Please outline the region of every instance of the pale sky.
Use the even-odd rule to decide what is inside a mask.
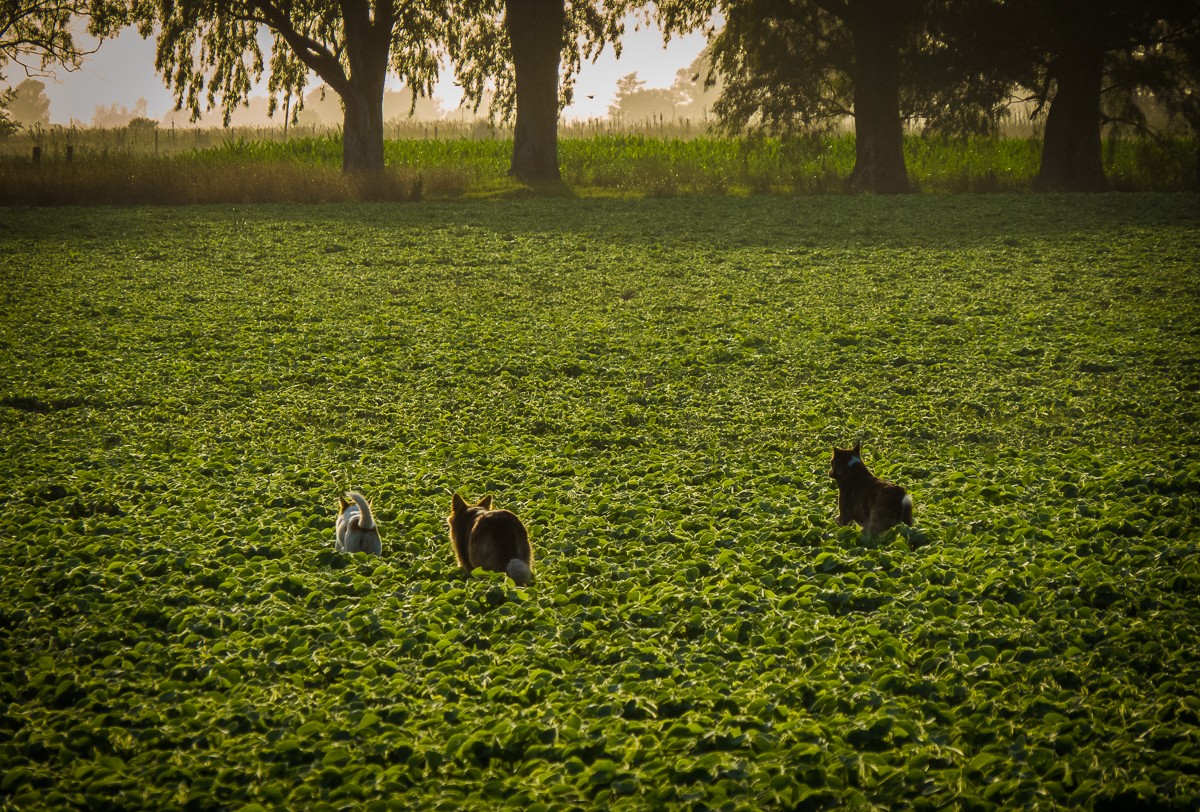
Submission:
[[[154,69],[155,41],[141,39],[132,28],[101,44],[96,52],[85,58],[82,68],[74,72],[58,71],[53,78],[41,78],[50,104],[51,124],[91,123],[97,107],[116,105],[134,110],[142,98],[146,103],[145,117],[160,119],[174,107],[174,99]],[[575,103],[563,112],[566,119],[604,118],[615,94],[617,79],[635,71],[648,88],[666,88],[674,82],[678,70],[689,65],[704,46],[704,36],[698,32],[674,39],[664,48],[661,32],[655,26],[634,31],[635,20],[631,17],[627,22],[621,59],[616,59],[611,48],[607,48],[595,63],[585,63],[576,80]],[[457,106],[460,95],[447,75],[434,92],[445,110],[450,111]],[[19,84],[25,78],[22,69],[10,63],[5,71],[9,85]],[[95,43],[85,34],[79,37],[80,45]]]

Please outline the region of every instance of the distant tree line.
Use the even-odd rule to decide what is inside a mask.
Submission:
[[[412,89],[412,100],[431,96],[442,58],[447,57],[469,104],[512,122],[515,134],[509,174],[532,183],[558,180],[558,112],[572,100],[574,74],[610,44],[619,55],[624,22],[632,12],[660,25],[668,36],[704,29],[711,40],[704,82],[721,87],[711,111],[724,129],[781,134],[824,129],[851,118],[855,129],[856,163],[848,181],[852,188],[885,194],[909,190],[902,144],[906,125],[932,133],[993,133],[1013,99],[1027,100],[1044,120],[1043,154],[1037,185],[1043,189],[1090,190],[1107,188],[1101,160],[1101,127],[1112,122],[1146,130],[1146,100],[1151,98],[1194,135],[1200,134],[1200,4],[1193,0],[662,0],[578,0],[353,0],[295,3],[282,0],[157,0],[15,0],[0,7],[0,69],[8,62],[77,65],[81,55],[69,34],[71,16],[86,16],[91,33],[109,36],[128,24],[159,41],[157,67],[174,92],[177,106],[195,117],[218,106],[227,121],[269,65],[269,113],[281,107],[294,123],[312,99],[303,93],[313,73],[341,102],[345,173],[382,172],[384,80],[391,72]],[[627,102],[642,91],[634,75],[623,78],[619,94]],[[272,35],[268,55],[258,44],[262,28]]]
[[[44,92],[45,87],[44,83],[32,78],[28,78],[15,86],[0,92],[0,135],[7,135],[22,127],[30,127],[49,124],[50,101]]]
[[[671,86],[666,88],[647,88],[636,72],[628,74],[618,80],[614,98],[607,111],[609,119],[615,123],[638,124],[659,120],[707,122],[711,119],[713,105],[719,94],[718,88],[706,79],[712,72],[707,48],[688,66],[678,70]]]

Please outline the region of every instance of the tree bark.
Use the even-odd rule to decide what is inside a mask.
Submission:
[[[383,82],[381,78],[377,88],[361,88],[362,82],[354,82],[349,90],[341,96],[344,112],[343,141],[343,173],[349,175],[380,175],[384,169],[383,130]]]
[[[372,4],[361,0],[351,0],[342,4],[348,74],[342,83],[329,82],[341,98],[344,114],[343,139],[343,173],[349,175],[380,176],[384,170],[383,137],[383,98],[395,17],[390,3],[377,3],[375,20],[371,16]]]
[[[1040,169],[1034,183],[1035,189],[1067,191],[1106,191],[1109,187],[1103,170],[1100,127],[1101,123],[1101,97],[1104,69],[1104,49],[1085,46],[1062,52],[1052,64],[1051,77],[1057,86],[1047,115]]]
[[[910,192],[903,152],[903,125],[899,102],[901,20],[895,19],[895,14],[881,13],[877,7],[860,13],[852,13],[847,20],[854,40],[854,68],[853,81],[856,164],[847,182],[850,186],[861,191],[885,194]]]
[[[557,148],[557,133],[559,109],[559,72],[565,25],[565,0],[506,0],[505,26],[512,52],[516,85],[516,114],[513,149],[509,175],[526,183],[561,182]]]

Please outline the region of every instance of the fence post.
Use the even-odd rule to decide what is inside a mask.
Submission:
[[[42,149],[40,145],[35,145],[32,149],[32,162],[35,164],[40,164],[41,159]]]

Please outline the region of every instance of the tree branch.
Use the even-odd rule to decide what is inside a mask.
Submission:
[[[827,12],[844,21],[848,21],[853,12],[849,0],[814,0],[815,5]]]
[[[69,28],[72,18],[82,13],[84,8],[82,0],[5,0],[0,6],[0,66],[9,61],[22,66],[27,76],[48,75],[48,67],[55,64],[69,71],[78,70],[82,57],[99,48],[83,49],[76,45]],[[35,67],[25,59],[37,56],[41,67]]]
[[[345,72],[337,55],[322,43],[298,31],[287,13],[269,0],[251,0],[249,6],[262,16],[247,15],[244,19],[267,27],[285,40],[299,59],[319,76],[340,95],[349,86]]]

